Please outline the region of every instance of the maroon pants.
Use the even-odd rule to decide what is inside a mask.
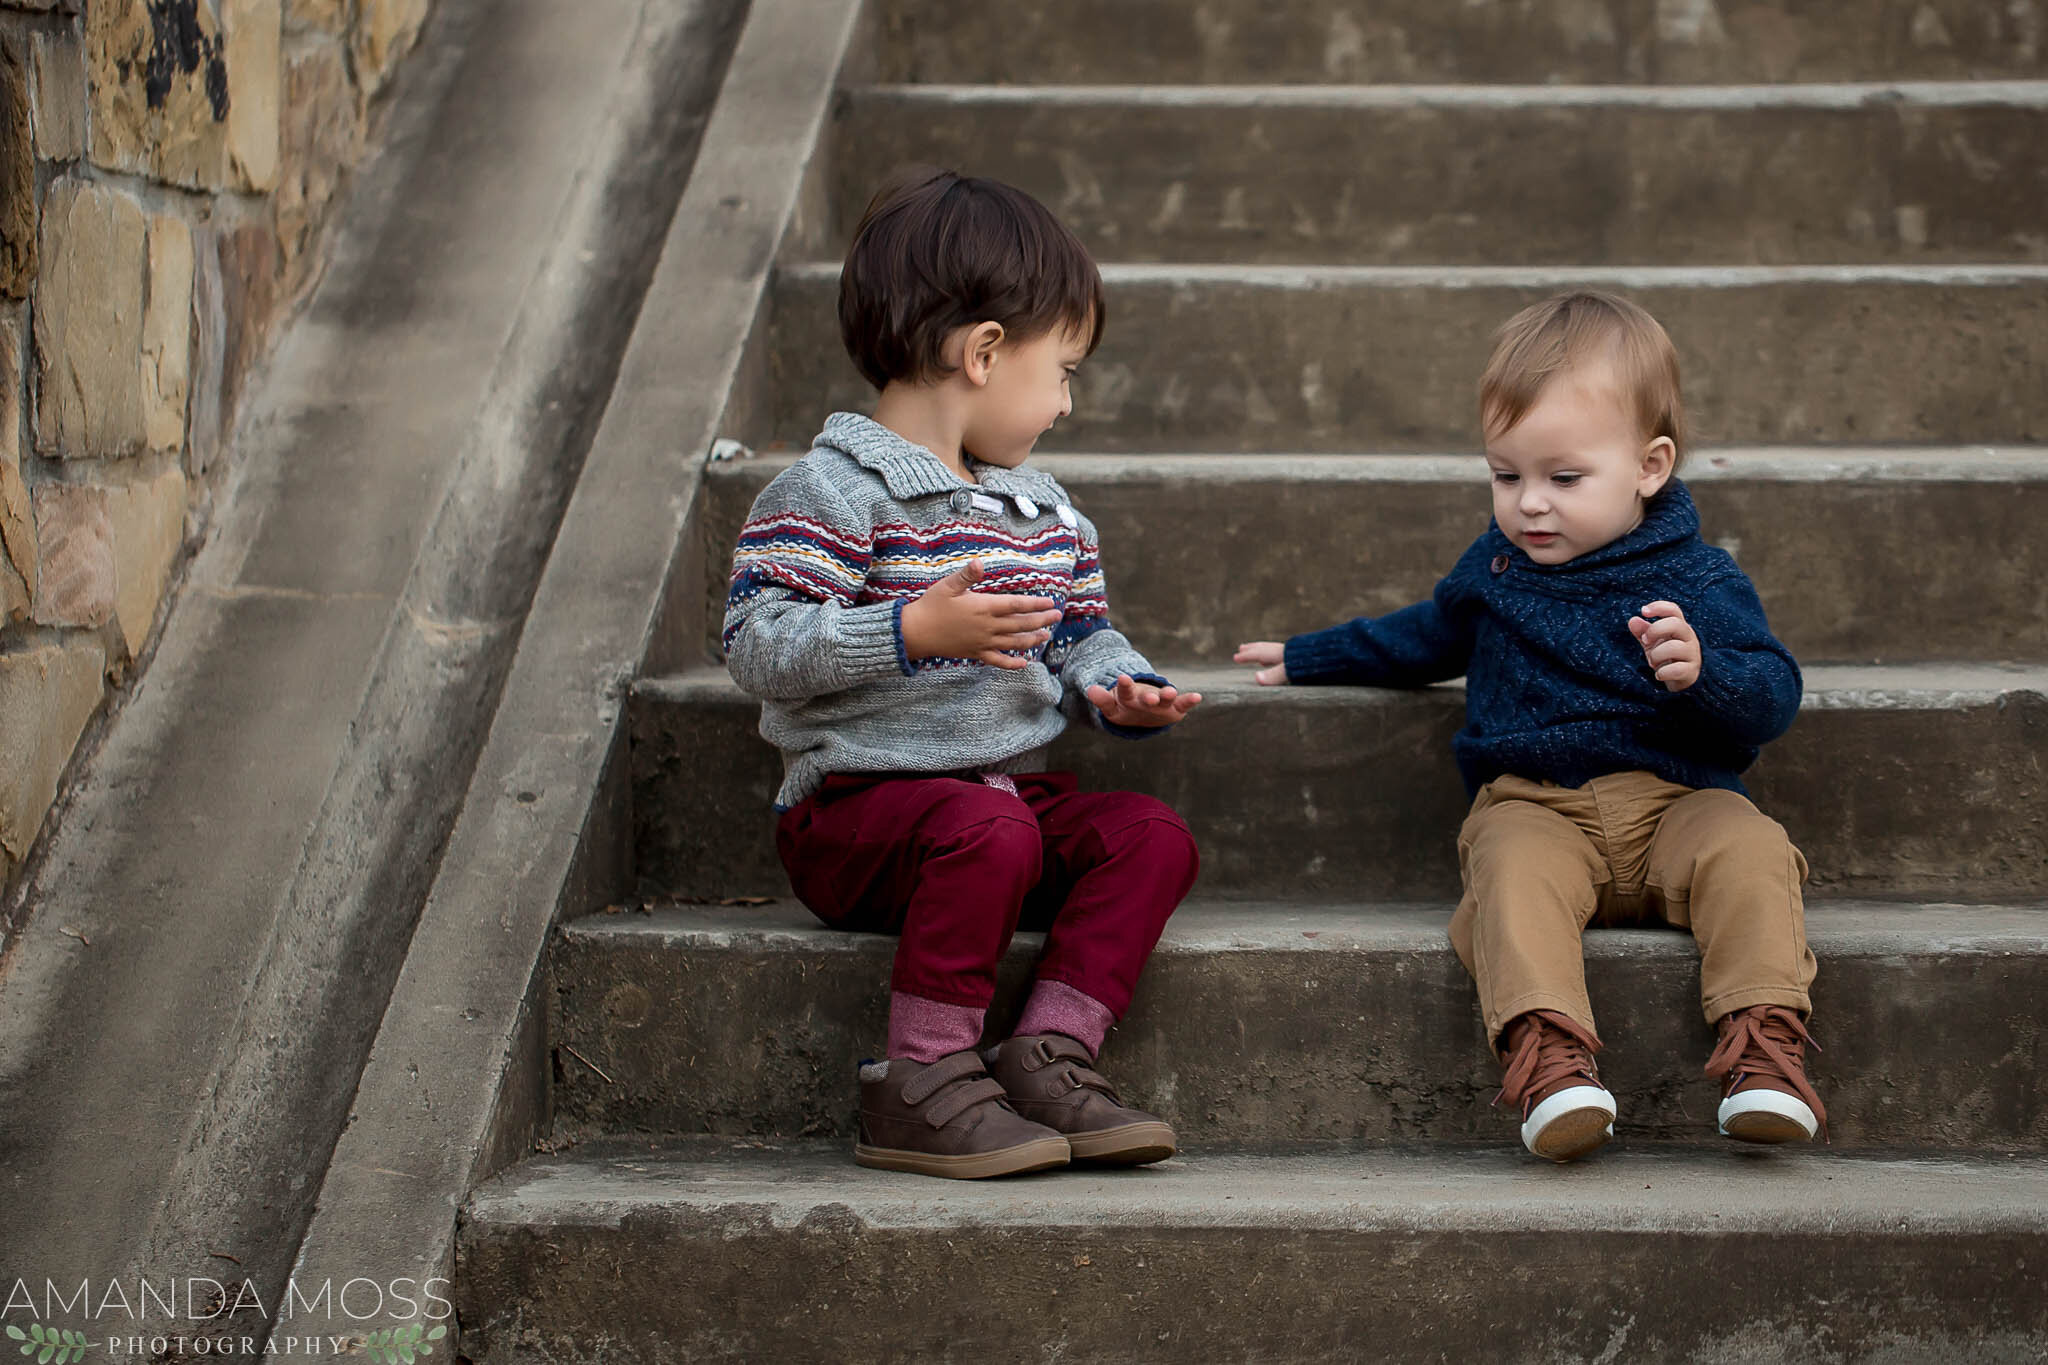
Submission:
[[[1127,792],[1081,793],[1071,773],[1017,775],[1015,796],[979,781],[948,776],[840,775],[780,818],[777,848],[798,897],[825,923],[837,928],[900,934],[892,977],[893,990],[964,1007],[985,1008],[993,996],[996,966],[1018,927],[1046,929],[1048,938],[1037,976],[1067,984],[1121,1016],[1164,925],[1195,879],[1198,862],[1194,840],[1179,815],[1152,797]]]

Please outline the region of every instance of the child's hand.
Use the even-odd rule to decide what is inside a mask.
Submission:
[[[1646,660],[1658,679],[1671,692],[1682,691],[1698,681],[1702,664],[1701,646],[1696,633],[1676,604],[1660,600],[1643,606],[1640,614],[1629,621],[1629,628],[1644,650]]]
[[[1158,727],[1170,725],[1178,721],[1202,699],[1199,693],[1178,693],[1174,687],[1138,683],[1128,675],[1118,674],[1114,691],[1099,684],[1085,688],[1085,695],[1110,723],[1128,727]]]
[[[1284,663],[1285,644],[1276,642],[1251,642],[1239,644],[1233,662],[1259,665],[1253,677],[1258,684],[1268,686],[1285,685],[1289,682]]]
[[[1031,649],[1049,639],[1049,628],[1063,616],[1050,599],[1033,596],[974,593],[973,587],[985,574],[978,558],[933,585],[903,608],[901,626],[906,654],[913,659],[941,657],[974,659],[999,668],[1022,669],[1036,661],[1003,651]]]

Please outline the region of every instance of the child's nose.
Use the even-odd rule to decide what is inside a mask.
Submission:
[[[1525,484],[1523,488],[1519,503],[1520,510],[1525,516],[1536,515],[1548,510],[1547,498],[1539,487]]]
[[[1071,391],[1063,391],[1062,402],[1059,415],[1063,418],[1071,414],[1073,405]]]

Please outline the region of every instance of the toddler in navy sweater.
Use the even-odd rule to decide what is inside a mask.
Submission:
[[[1616,1100],[1600,1082],[1594,1056],[1601,1048],[1585,986],[1580,934],[1587,924],[1657,921],[1691,929],[1702,955],[1702,1007],[1720,1037],[1706,1070],[1724,1082],[1718,1129],[1731,1138],[1764,1143],[1811,1140],[1826,1121],[1803,1060],[1815,963],[1805,941],[1801,889],[1807,866],[1782,829],[1747,800],[1739,775],[1794,719],[1803,687],[1797,663],[1770,631],[1753,587],[1728,553],[1701,541],[1694,503],[1675,474],[1685,450],[1676,353],[1662,327],[1638,306],[1611,295],[1576,291],[1528,308],[1502,326],[1479,390],[1495,520],[1423,603],[1278,642],[1243,643],[1235,655],[1263,683],[1415,687],[1466,676],[1467,716],[1453,749],[1474,804],[1457,840],[1464,893],[1449,928],[1455,950],[1476,981],[1489,1042],[1506,1071],[1500,1102],[1520,1107],[1522,1140],[1532,1153],[1561,1162],[1591,1153],[1611,1137]]]

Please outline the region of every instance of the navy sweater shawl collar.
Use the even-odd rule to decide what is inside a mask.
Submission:
[[[1593,587],[1616,569],[1624,570],[1642,559],[1661,555],[1698,538],[1700,526],[1698,510],[1683,482],[1673,476],[1645,505],[1643,521],[1626,535],[1597,550],[1557,565],[1538,565],[1508,539],[1495,520],[1488,529],[1494,553],[1505,553],[1521,569],[1563,581],[1578,581]]]

